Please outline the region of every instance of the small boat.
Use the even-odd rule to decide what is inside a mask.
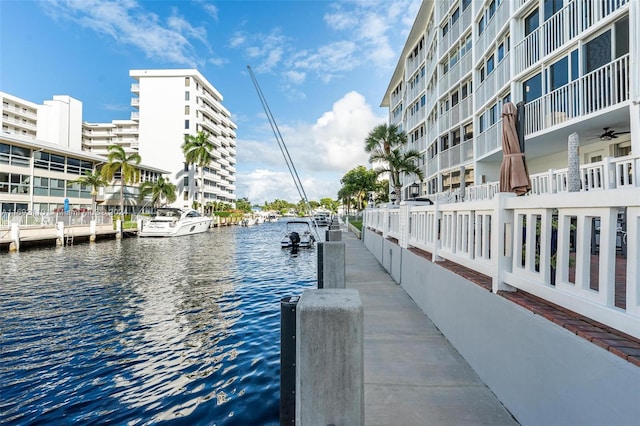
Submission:
[[[267,222],[273,223],[278,221],[279,217],[275,214],[270,213],[267,217],[266,219],[266,223]]]
[[[252,226],[258,224],[258,222],[257,218],[249,216],[246,216],[241,220],[240,225],[243,226]]]
[[[329,213],[321,212],[322,213],[318,213],[314,214],[313,219],[317,226],[329,226],[331,222],[330,214]]]
[[[158,209],[155,217],[144,224],[142,229],[139,233],[139,237],[170,237],[188,235],[206,232],[212,224],[212,218],[201,216],[196,210],[190,209],[185,209],[164,207]]]
[[[311,227],[308,221],[304,220],[292,220],[287,222],[286,233],[281,241],[281,248],[296,248],[298,247],[303,248],[311,248],[315,242],[315,236],[313,235]]]

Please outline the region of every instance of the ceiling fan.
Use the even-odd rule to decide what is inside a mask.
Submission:
[[[629,131],[623,132],[617,132],[613,130],[610,130],[610,128],[606,127],[600,137],[601,140],[610,140],[618,137],[618,135],[631,133]]]

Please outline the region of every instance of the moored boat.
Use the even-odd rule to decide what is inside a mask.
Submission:
[[[139,233],[139,237],[171,237],[195,234],[207,231],[211,225],[212,219],[201,215],[196,210],[165,207],[157,210],[156,216],[144,224],[142,229]]]
[[[315,236],[313,235],[311,227],[308,221],[304,220],[292,220],[287,223],[286,233],[281,240],[281,248],[296,248],[298,247],[303,248],[311,248],[315,242]]]

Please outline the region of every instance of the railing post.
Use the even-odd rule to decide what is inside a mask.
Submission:
[[[612,189],[616,189],[619,183],[617,180],[616,171],[616,166],[614,162],[614,158],[610,157],[605,157],[603,160],[603,189],[607,190]]]
[[[432,261],[434,262],[443,261],[444,259],[439,256],[439,250],[441,246],[441,222],[440,201],[436,201],[434,204],[433,237],[434,235],[433,242],[434,240],[432,255]]]
[[[497,193],[493,199],[495,203],[493,217],[491,221],[491,243],[492,263],[494,266],[492,280],[492,292],[496,293],[501,290],[513,291],[513,287],[504,283],[504,278],[505,272],[511,272],[513,261],[513,246],[514,216],[513,211],[505,209],[505,202],[507,198],[512,198],[516,196],[514,193]],[[518,229],[514,232],[520,232]]]
[[[405,204],[400,206],[399,213],[399,246],[402,248],[407,248],[409,239],[409,229],[410,211],[411,205]]]

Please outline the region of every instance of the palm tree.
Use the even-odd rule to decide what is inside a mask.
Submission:
[[[402,187],[401,175],[416,175],[421,182],[423,178],[423,173],[417,165],[417,161],[420,156],[419,152],[412,150],[406,150],[406,146],[408,142],[406,134],[395,125],[382,124],[374,128],[369,134],[365,141],[365,151],[370,153],[369,161],[372,165],[376,163],[381,164],[375,169],[377,174],[389,173],[390,179],[390,187],[392,187],[396,194],[400,194]]]
[[[182,149],[185,157],[185,161],[189,164],[196,164],[200,169],[200,202],[197,204],[204,210],[204,167],[208,166],[212,160],[212,155],[215,148],[214,144],[209,138],[209,133],[200,130],[196,135],[185,135]]]
[[[102,169],[102,176],[108,181],[112,181],[116,173],[120,172],[120,210],[124,220],[124,187],[126,183],[135,183],[139,178],[139,170],[136,166],[141,163],[141,158],[139,154],[135,152],[128,155],[122,147],[118,145],[112,145],[108,147],[109,153],[107,157],[107,162]]]
[[[402,187],[401,174],[417,176],[421,182],[424,177],[422,171],[417,165],[417,161],[420,156],[419,152],[412,150],[404,151],[400,148],[392,149],[389,156],[381,157],[372,156],[374,161],[378,161],[383,164],[374,170],[379,175],[384,173],[388,173],[390,177],[390,184],[393,188],[396,194],[400,194]]]
[[[107,185],[109,183],[104,178],[101,173],[101,171],[95,168],[91,171],[85,171],[85,175],[75,180],[69,182],[70,184],[75,183],[91,187],[92,209],[95,216],[97,213],[97,201],[96,201],[99,188]]]
[[[141,184],[140,189],[139,200],[141,201],[147,196],[151,195],[152,202],[155,208],[160,207],[161,202],[172,203],[177,199],[176,190],[176,186],[167,179],[165,180],[161,175],[156,182],[145,181]]]

